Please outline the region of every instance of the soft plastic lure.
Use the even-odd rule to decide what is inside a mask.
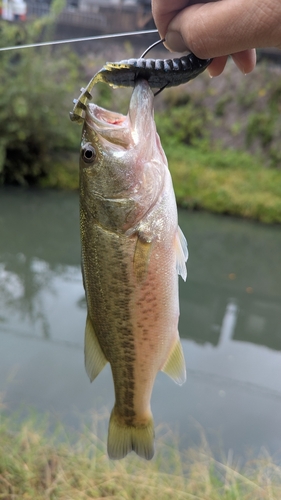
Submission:
[[[95,84],[99,82],[103,82],[108,84],[113,87],[134,87],[137,80],[140,78],[147,80],[150,87],[159,89],[155,96],[165,88],[176,86],[187,82],[196,77],[206,69],[213,59],[199,59],[192,53],[180,58],[168,59],[146,59],[142,56],[147,53],[148,49],[139,59],[135,59],[123,60],[119,62],[108,62],[90,81],[86,88],[81,88],[81,93],[78,99],[74,101],[74,107],[73,111],[70,115],[71,120],[79,123],[83,122],[88,101],[92,98],[91,92]]]

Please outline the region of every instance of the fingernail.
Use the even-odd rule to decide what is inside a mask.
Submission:
[[[175,52],[185,52],[187,49],[187,47],[183,40],[183,39],[179,32],[174,31],[170,31],[166,34],[165,39],[165,43],[168,47],[171,50]]]

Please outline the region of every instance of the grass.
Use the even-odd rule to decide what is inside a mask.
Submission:
[[[265,223],[281,223],[281,169],[264,169],[258,159],[244,152],[239,152],[232,150],[205,152],[201,152],[194,148],[181,146],[176,149],[168,148],[167,153],[177,199],[180,206],[192,209],[204,209],[214,213],[220,213],[255,219]]]
[[[215,460],[203,436],[201,448],[187,450],[180,453],[170,432],[157,429],[157,450],[155,458],[149,463],[132,454],[122,461],[110,461],[107,456],[104,441],[97,437],[97,426],[101,423],[98,416],[94,414],[91,428],[84,429],[80,436],[67,435],[62,427],[58,428],[51,439],[47,434],[47,425],[45,421],[39,425],[38,419],[31,418],[20,424],[13,424],[2,415],[0,419],[0,499],[11,500],[61,500],[115,499],[122,500],[170,499],[203,500],[276,500],[281,498],[281,468],[265,451],[258,459],[247,462],[242,469],[238,462],[234,462],[230,453],[224,463]]]

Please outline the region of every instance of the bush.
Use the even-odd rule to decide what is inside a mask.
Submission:
[[[23,49],[19,51],[0,52],[0,61],[2,72],[0,84],[0,184],[34,184],[41,178],[47,175],[49,167],[55,156],[79,147],[79,135],[68,118],[74,91],[78,86],[79,68],[79,62],[77,56],[66,47],[56,50],[47,47],[36,49]],[[12,24],[4,21],[0,21],[0,31],[2,46],[29,44],[39,39],[50,20],[40,20],[27,24]]]
[[[208,134],[206,124],[210,119],[210,117],[206,107],[198,106],[195,100],[188,99],[188,101],[174,107],[172,103],[161,113],[155,116],[158,132],[164,145],[172,141],[175,144],[196,145],[201,146],[208,137]]]

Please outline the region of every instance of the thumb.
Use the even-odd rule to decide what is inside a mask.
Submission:
[[[191,5],[176,15],[170,23],[165,37],[167,46],[170,50],[182,52],[189,48],[198,58],[205,58],[223,56],[243,51],[251,48],[277,46],[281,44],[281,0],[264,0],[258,4],[255,0],[239,0],[235,1],[227,0],[222,0],[215,2]]]

